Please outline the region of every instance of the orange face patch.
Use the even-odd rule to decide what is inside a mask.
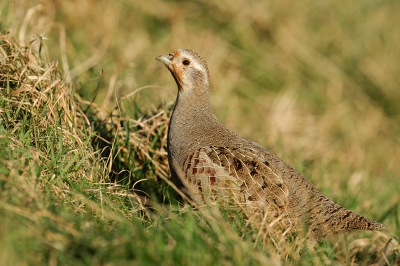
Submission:
[[[184,83],[182,83],[184,75],[184,71],[182,67],[177,58],[180,58],[180,53],[179,51],[175,51],[171,54],[173,55],[172,65],[168,65],[169,70],[170,70],[174,77],[178,85],[180,91],[181,89]]]

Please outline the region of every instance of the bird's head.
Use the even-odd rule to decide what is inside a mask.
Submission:
[[[165,65],[171,73],[177,83],[178,87],[180,93],[184,92],[185,93],[190,91],[196,88],[207,87],[208,89],[209,83],[209,76],[208,67],[206,61],[195,52],[191,50],[187,49],[179,49],[169,54],[160,56],[155,59],[165,64]]]

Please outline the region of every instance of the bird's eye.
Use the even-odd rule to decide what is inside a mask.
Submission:
[[[190,61],[186,59],[182,61],[183,64],[187,66],[188,65],[190,64]]]

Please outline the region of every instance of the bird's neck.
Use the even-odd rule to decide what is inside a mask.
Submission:
[[[216,119],[211,107],[209,90],[208,86],[204,85],[204,87],[186,88],[183,89],[179,88],[179,93],[178,93],[173,113],[171,118],[177,122],[186,123],[192,123],[200,125],[204,122],[209,123],[210,118],[212,120]]]
[[[183,150],[185,151],[193,149],[202,145],[206,145],[208,141],[207,136],[204,132],[215,131],[212,129],[223,128],[223,126],[214,115],[212,110],[209,98],[208,88],[204,88],[203,93],[199,92],[200,88],[196,87],[196,91],[192,90],[185,93],[185,91],[179,91],[170,121],[168,135],[168,140],[169,152],[173,152],[179,150]]]

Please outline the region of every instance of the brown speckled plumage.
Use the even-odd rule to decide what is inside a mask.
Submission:
[[[243,138],[228,129],[218,121],[212,111],[209,99],[209,77],[207,63],[196,52],[186,49],[179,49],[168,55],[161,56],[157,59],[165,64],[173,76],[178,86],[178,94],[169,127],[168,138],[168,157],[173,180],[189,196],[198,203],[204,203],[208,200],[220,200],[226,197],[233,201],[246,207],[246,211],[255,211],[266,206],[272,207],[276,212],[287,220],[287,225],[296,228],[306,228],[313,238],[318,239],[355,229],[366,230],[378,230],[384,228],[381,224],[370,220],[340,206],[327,198],[302,176],[278,157],[256,143]]]

